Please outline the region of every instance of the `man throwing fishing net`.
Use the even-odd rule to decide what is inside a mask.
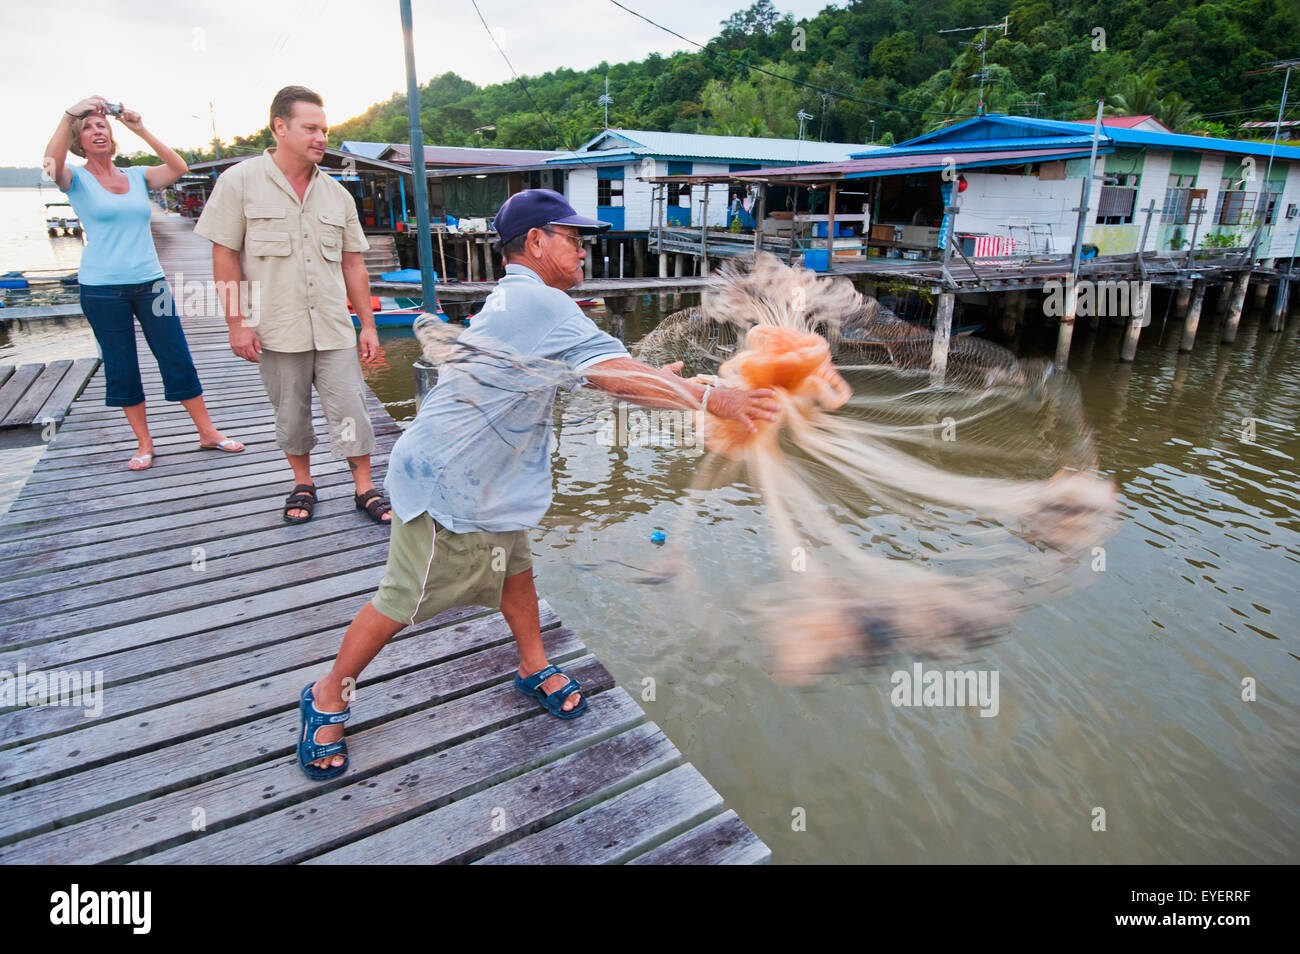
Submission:
[[[750,431],[779,417],[771,389],[739,390],[680,378],[680,362],[657,368],[631,358],[621,341],[599,330],[565,292],[582,282],[585,253],[580,236],[609,228],[608,224],[580,217],[559,192],[535,188],[518,193],[504,202],[494,221],[506,274],[455,346],[470,358],[448,364],[391,454],[385,485],[395,515],[385,575],[375,596],[352,620],[331,670],[300,694],[299,764],[311,779],[335,778],[347,769],[342,723],[351,715],[346,703],[362,671],[394,634],[456,605],[499,607],[517,643],[520,661],[514,685],[558,718],[576,718],[588,708],[578,685],[547,660],[542,641],[528,530],[538,525],[552,501],[553,400],[559,384],[584,385],[642,405],[689,410],[703,409]],[[517,363],[503,369],[502,355]]]

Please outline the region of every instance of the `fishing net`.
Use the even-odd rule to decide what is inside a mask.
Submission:
[[[936,357],[934,331],[899,319],[844,280],[824,278],[764,255],[725,265],[697,307],[671,314],[633,350],[636,357],[654,367],[683,361],[682,376],[736,388],[769,388],[782,409],[776,422],[759,422],[756,433],[713,415],[701,415],[706,449],[662,565],[641,578],[703,587],[708,581],[691,572],[690,545],[706,491],[744,481],[760,495],[770,559],[766,584],[747,589],[748,611],[771,653],[771,670],[784,682],[805,683],[842,666],[876,663],[892,656],[961,657],[1005,630],[1019,612],[1090,578],[1089,565],[1111,526],[1117,502],[1113,486],[1098,474],[1092,440],[1074,380],[1043,361],[1021,360],[994,343],[961,336],[949,340],[946,361]],[[513,389],[575,382],[563,364],[513,357],[493,346],[452,342],[445,326],[426,325],[421,337],[427,359],[469,368],[485,386],[494,386],[482,369],[489,366]],[[665,382],[689,397],[675,373],[646,369],[625,371],[627,377]]]

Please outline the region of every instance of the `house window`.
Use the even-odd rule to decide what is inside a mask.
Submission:
[[[1244,191],[1245,180],[1223,177],[1220,183],[1220,188],[1213,220],[1214,225],[1227,225],[1232,226],[1250,223],[1257,193]]]
[[[623,207],[623,193],[624,179],[612,179],[600,178],[598,184],[597,205],[608,207]]]
[[[1162,215],[1162,223],[1171,224],[1188,224],[1193,188],[1195,184],[1195,175],[1169,175]]]
[[[690,208],[691,202],[691,188],[689,184],[675,183],[669,183],[667,193],[668,197],[667,202],[669,206],[686,208]]]
[[[1103,186],[1101,190],[1097,219],[1099,225],[1132,224],[1139,181],[1138,174],[1122,174],[1117,176],[1118,182],[1114,185]]]

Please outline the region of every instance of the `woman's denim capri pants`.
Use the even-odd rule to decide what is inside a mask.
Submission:
[[[128,407],[144,403],[145,395],[139,367],[134,324],[137,319],[161,373],[166,401],[183,401],[202,395],[202,388],[185,337],[170,288],[164,278],[137,284],[101,285],[80,285],[80,295],[83,312],[90,323],[102,353],[106,386],[106,407]]]

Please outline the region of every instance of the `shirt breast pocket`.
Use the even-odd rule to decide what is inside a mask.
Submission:
[[[328,261],[341,262],[343,237],[345,220],[342,215],[332,212],[322,212],[317,215],[321,226],[319,232],[322,256]]]
[[[248,255],[256,257],[278,257],[289,256],[292,251],[290,235],[287,230],[286,211],[282,207],[268,206],[249,206],[245,211],[247,230],[245,247]]]

